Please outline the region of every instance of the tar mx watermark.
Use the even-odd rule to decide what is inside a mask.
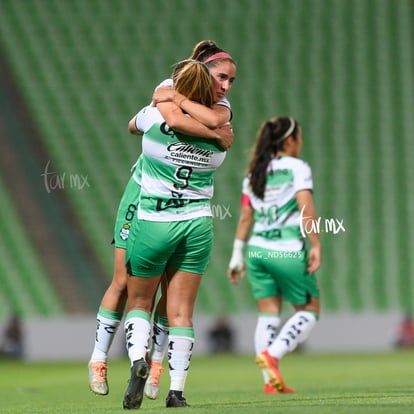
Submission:
[[[230,211],[230,206],[228,205],[216,204],[212,204],[211,207],[212,215],[214,219],[215,219],[223,220],[227,218],[232,218],[232,215]]]
[[[305,205],[300,212],[300,231],[303,238],[306,238],[306,234],[315,233],[319,234],[322,233],[331,233],[336,235],[341,232],[345,232],[346,230],[342,219],[332,218],[325,218],[319,217],[313,220],[309,220],[310,217],[304,215]]]
[[[46,191],[49,193],[56,190],[61,190],[67,188],[81,190],[85,188],[90,187],[88,180],[88,175],[74,174],[68,174],[65,172],[61,174],[49,170],[50,166],[50,159],[46,164],[44,172],[41,175],[43,178]]]

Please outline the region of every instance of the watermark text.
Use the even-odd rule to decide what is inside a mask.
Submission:
[[[45,167],[44,171],[41,175],[43,178],[46,191],[49,193],[56,190],[62,190],[66,188],[81,190],[86,187],[90,187],[88,180],[88,175],[74,174],[67,174],[66,172],[59,174],[53,171],[49,171],[50,165],[50,159]]]

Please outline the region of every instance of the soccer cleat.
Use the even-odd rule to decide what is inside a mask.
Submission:
[[[169,408],[177,408],[181,407],[185,408],[190,407],[190,406],[182,395],[182,392],[179,393],[175,391],[171,390],[170,390],[166,399],[166,407]]]
[[[109,391],[107,380],[107,364],[102,361],[90,361],[88,365],[89,379],[89,389],[97,395],[107,395]]]
[[[143,397],[143,393],[146,380],[149,374],[149,366],[147,362],[142,358],[133,362],[131,369],[131,374],[126,391],[125,392],[123,402],[123,409],[136,409],[140,408],[142,401]]]
[[[261,369],[265,369],[268,374],[269,378],[269,382],[271,386],[280,392],[283,392],[285,385],[282,377],[279,371],[278,366],[278,360],[270,355],[266,349],[260,354],[256,358],[256,363]]]
[[[270,383],[266,383],[264,386],[264,394],[278,394],[291,393],[295,393],[296,391],[295,389],[285,386],[283,389],[283,391],[280,391],[274,388],[273,387]]]
[[[148,378],[146,382],[144,392],[147,398],[152,399],[157,399],[160,389],[159,382],[160,376],[164,371],[161,363],[154,360],[151,364],[150,373]]]

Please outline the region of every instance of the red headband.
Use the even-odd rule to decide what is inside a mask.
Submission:
[[[207,63],[217,59],[229,59],[233,61],[234,61],[232,57],[228,53],[224,52],[218,52],[209,57],[205,60],[202,62],[206,64]]]

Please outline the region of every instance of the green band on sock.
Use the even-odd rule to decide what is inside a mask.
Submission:
[[[157,312],[154,316],[155,322],[160,325],[164,327],[169,327],[168,317],[167,319],[167,317],[163,315],[158,315]]]
[[[259,318],[260,316],[269,317],[280,317],[280,314],[278,313],[263,313],[259,312],[258,314]]]
[[[194,328],[192,327],[170,327],[169,332],[170,332],[170,336],[176,336],[193,338],[195,337],[194,332]]]
[[[99,315],[108,319],[119,321],[122,319],[123,315],[123,313],[118,312],[106,309],[102,307],[99,307],[98,314]]]
[[[126,316],[126,321],[127,321],[132,318],[139,318],[144,319],[149,322],[150,320],[150,314],[144,311],[140,310],[131,310],[133,311],[129,311]]]

